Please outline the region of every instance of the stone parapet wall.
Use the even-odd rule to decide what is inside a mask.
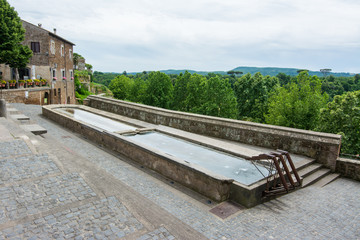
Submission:
[[[236,120],[206,116],[163,109],[134,103],[96,96],[90,96],[84,103],[91,107],[118,114],[155,124],[163,125],[202,135],[230,140],[252,145],[264,147],[272,149],[280,149],[284,150],[316,159],[320,163],[334,171],[336,167],[336,161],[339,155],[341,140],[341,136],[339,135],[296,129],[276,126]]]
[[[337,161],[336,168],[336,172],[340,173],[342,176],[350,178],[356,180],[360,181],[360,160],[354,160],[342,158],[339,158]]]

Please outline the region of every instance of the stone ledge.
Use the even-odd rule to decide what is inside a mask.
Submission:
[[[360,160],[355,160],[343,158],[338,158],[336,164],[336,172],[340,173],[342,176],[350,178],[355,180],[360,181]]]

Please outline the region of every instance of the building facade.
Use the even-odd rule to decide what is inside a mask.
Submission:
[[[49,99],[45,102],[52,104],[75,104],[75,87],[74,80],[73,57],[73,43],[61,37],[56,34],[56,28],[53,32],[43,29],[40,24],[36,26],[25,21],[21,21],[25,30],[25,39],[23,44],[28,46],[34,52],[27,67],[23,69],[19,69],[19,80],[33,80],[34,82],[38,80],[45,79],[47,83],[45,87],[49,88]],[[2,65],[0,68],[3,80],[11,80],[16,79],[15,71],[8,66]],[[20,87],[19,82],[16,86]]]

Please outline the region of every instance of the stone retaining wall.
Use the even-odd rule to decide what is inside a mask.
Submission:
[[[273,149],[280,149],[288,151],[292,153],[306,156],[315,159],[320,163],[334,171],[336,167],[336,161],[339,155],[341,140],[341,136],[339,135],[296,129],[269,125],[229,119],[206,116],[163,109],[134,103],[96,96],[89,96],[84,103],[89,106],[95,108],[114,113],[155,124],[159,124],[179,129],[190,132],[239,142]]]
[[[2,98],[6,100],[6,102],[11,103],[21,103],[28,104],[41,105],[48,104],[50,100],[48,96],[47,102],[46,104],[45,101],[45,92],[46,94],[47,92],[49,97],[50,95],[50,88],[46,87],[38,87],[34,88],[28,88],[10,89],[2,90]]]
[[[356,180],[360,181],[360,160],[354,160],[342,158],[339,158],[337,161],[336,168],[336,172],[340,173],[342,176],[350,178]]]

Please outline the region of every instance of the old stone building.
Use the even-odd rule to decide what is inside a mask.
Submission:
[[[43,87],[44,95],[47,99],[42,103],[59,104],[75,104],[75,98],[74,74],[73,63],[73,43],[63,38],[56,34],[56,29],[52,32],[42,28],[41,24],[35,25],[22,20],[22,23],[25,30],[25,39],[23,44],[28,46],[34,52],[27,67],[23,69],[19,69],[19,79],[24,80],[30,79],[35,80],[43,79],[47,80],[47,84]],[[7,81],[15,79],[15,71],[8,66],[2,65],[0,69],[2,73],[2,78]],[[30,88],[26,91],[31,91],[34,89]],[[7,95],[11,94],[10,91]]]

